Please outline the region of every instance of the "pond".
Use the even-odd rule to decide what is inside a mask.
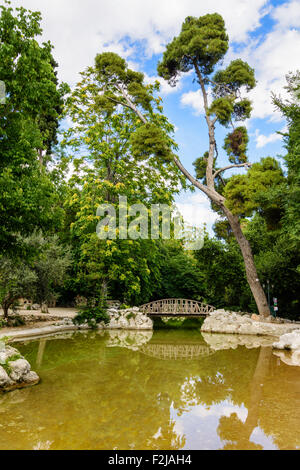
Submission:
[[[286,365],[268,346],[248,348],[239,344],[222,350],[222,340],[216,341],[217,335],[201,335],[198,330],[164,330],[152,332],[115,331],[79,332],[17,343],[17,347],[41,377],[41,383],[37,386],[0,395],[0,449],[115,449],[119,450],[142,449],[162,450],[175,449],[300,449],[300,378],[299,367]]]

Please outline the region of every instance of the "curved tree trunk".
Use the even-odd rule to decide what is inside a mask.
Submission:
[[[238,217],[233,215],[223,204],[221,208],[229,223],[240,248],[244,261],[247,279],[249,285],[258,308],[259,314],[264,317],[268,317],[270,315],[270,311],[266,296],[259,280],[250,244],[243,233],[240,224]]]
[[[4,315],[4,319],[7,320],[8,320],[9,312],[9,306],[5,304],[3,306]]]
[[[3,301],[2,306],[4,314],[4,319],[7,320],[8,320],[9,316],[9,309],[13,303],[15,299],[13,298],[9,295],[7,295]]]
[[[217,118],[211,121],[208,103],[208,97],[204,81],[196,62],[194,65],[202,92],[204,101],[205,115],[209,133],[209,148],[206,171],[206,185],[200,182],[190,174],[175,155],[174,158],[174,163],[182,173],[195,187],[199,189],[205,194],[222,210],[230,225],[240,248],[244,260],[247,279],[249,285],[256,303],[259,313],[262,317],[266,317],[270,315],[270,311],[266,297],[258,277],[250,244],[249,243],[242,231],[238,217],[232,214],[230,210],[225,205],[225,198],[215,190],[215,178],[227,169],[237,167],[248,165],[248,163],[227,166],[221,169],[214,171],[214,158],[216,149],[215,132],[215,125]],[[140,111],[124,90],[120,89],[120,91],[127,104],[125,106],[129,107],[139,118],[142,122],[146,124],[147,120]],[[123,105],[125,104],[119,101],[119,104]]]

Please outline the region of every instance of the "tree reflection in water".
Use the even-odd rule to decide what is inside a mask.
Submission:
[[[204,340],[198,331],[163,331],[153,332],[112,332],[78,333],[69,335],[63,339],[45,339],[29,342],[20,346],[21,351],[38,371],[42,379],[41,384],[31,389],[21,390],[0,397],[0,449],[30,449],[35,448],[68,449],[173,449],[205,448],[206,444],[200,436],[210,435],[209,448],[240,449],[263,448],[264,442],[254,443],[253,431],[259,428],[266,436],[265,440],[279,448],[300,448],[299,427],[299,369],[280,362],[268,347],[247,349],[243,346],[232,349],[214,351]],[[195,410],[219,410],[215,420],[207,420],[202,412],[195,420]],[[241,420],[241,415],[222,411],[225,403],[230,403],[232,411],[247,409],[247,419]]]

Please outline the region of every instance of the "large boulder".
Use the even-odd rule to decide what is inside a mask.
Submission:
[[[0,390],[5,390],[7,386],[11,386],[13,383],[5,369],[1,366],[0,367]]]
[[[151,319],[146,315],[141,312],[138,307],[133,307],[131,308],[122,310],[118,310],[114,308],[110,308],[107,312],[110,317],[110,321],[108,325],[100,324],[99,327],[101,329],[103,328],[108,329],[115,329],[138,330],[153,330],[153,323]]]
[[[279,324],[276,322],[272,322],[270,318],[262,319],[258,316],[251,316],[248,314],[242,314],[235,312],[227,312],[224,310],[218,310],[211,313],[205,320],[201,328],[201,332],[214,333],[241,334],[246,335],[269,336],[275,337],[286,333],[290,333],[295,330],[300,328],[300,324],[286,323]]]
[[[280,357],[281,361],[288,365],[293,366],[300,366],[300,328],[290,333],[285,334],[280,337],[278,342],[273,343],[274,354],[279,357]]]
[[[0,392],[10,391],[19,388],[27,387],[38,383],[39,379],[38,375],[32,371],[29,362],[22,357],[18,350],[7,345],[0,341],[1,346],[0,349]]]
[[[15,382],[20,382],[27,376],[31,369],[29,362],[22,358],[12,361],[8,361],[8,365],[11,370],[10,374],[10,378]]]
[[[298,350],[300,351],[300,329],[299,329],[289,333],[285,334],[281,336],[278,342],[273,343],[273,347],[274,349],[285,350],[293,351]]]

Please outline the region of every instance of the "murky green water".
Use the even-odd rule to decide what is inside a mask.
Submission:
[[[38,340],[16,345],[43,379],[38,386],[0,395],[0,449],[241,449],[300,449],[300,368],[286,365],[267,347],[247,349],[244,345],[233,349],[213,351],[199,332],[195,331],[164,331],[150,332],[105,332],[75,333],[64,338]]]

